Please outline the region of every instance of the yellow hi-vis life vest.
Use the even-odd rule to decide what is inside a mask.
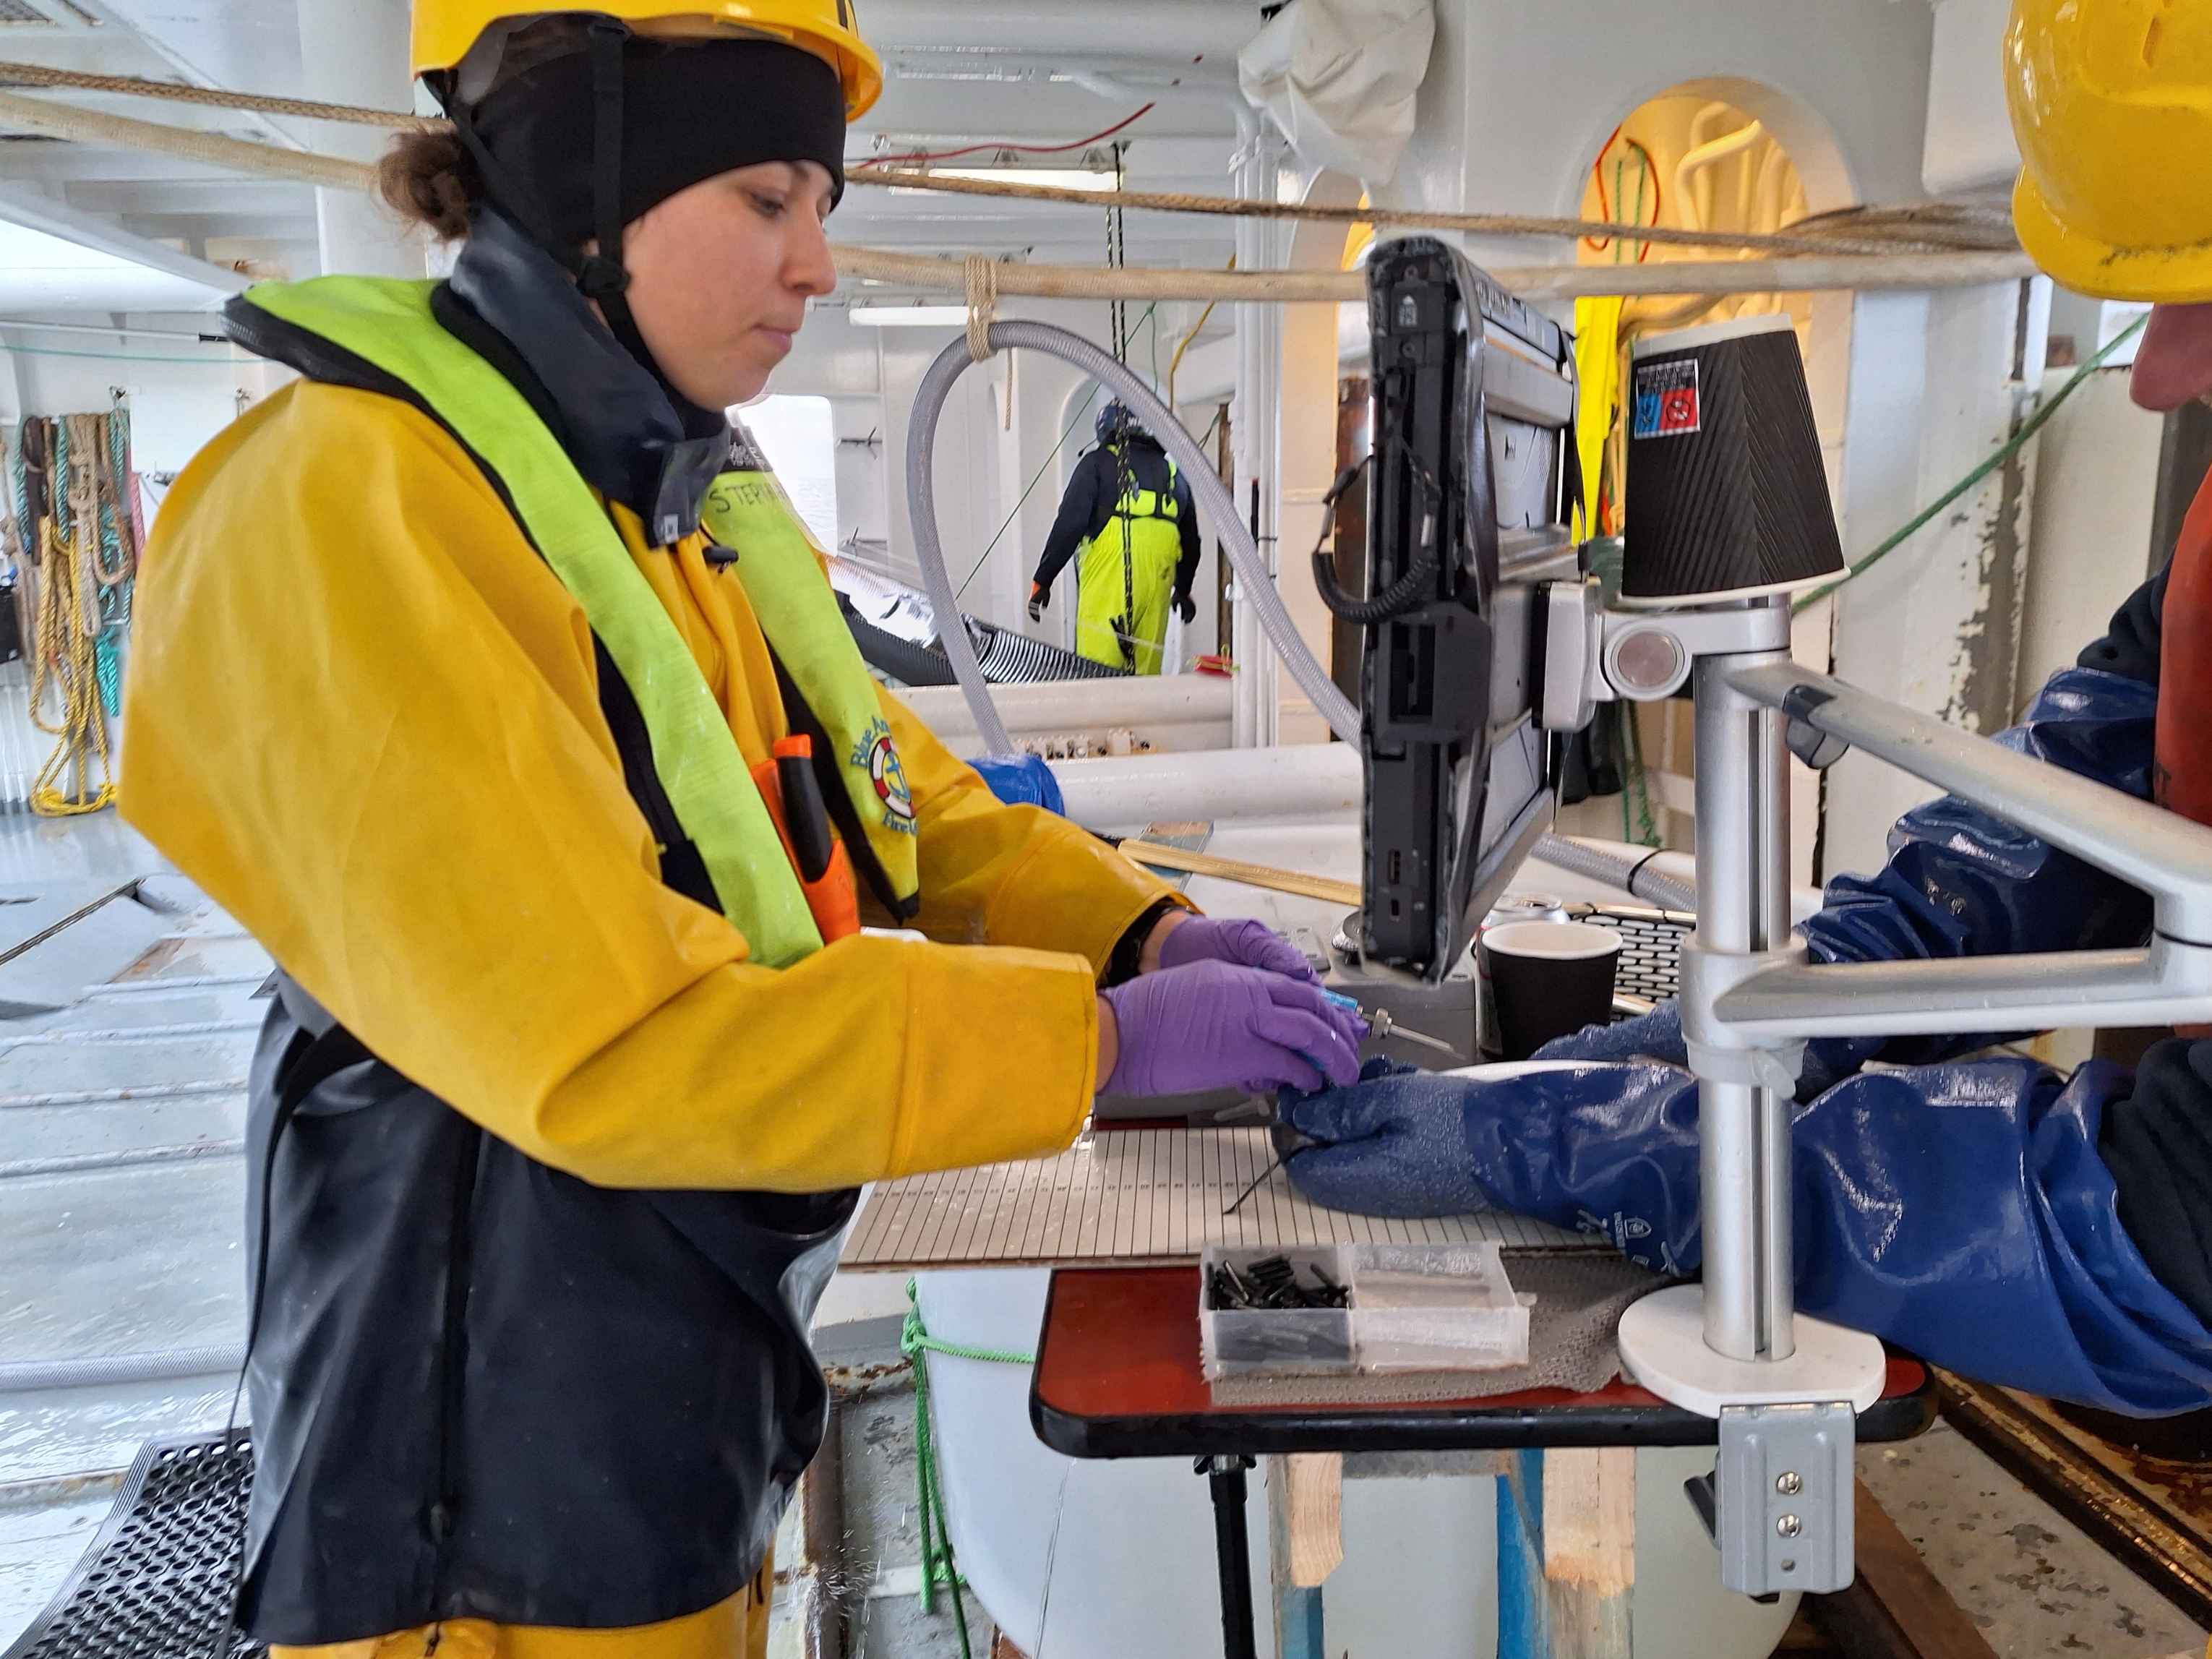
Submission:
[[[1105,526],[1080,551],[1078,648],[1085,657],[1142,674],[1158,674],[1167,629],[1169,602],[1182,552],[1181,505],[1176,487],[1179,474],[1171,458],[1164,491],[1139,488],[1124,449],[1115,445],[1106,452],[1115,460],[1121,492]]]
[[[526,398],[496,368],[438,324],[431,308],[432,283],[341,276],[254,287],[243,298],[282,322],[322,337],[399,382],[489,471],[531,541],[583,611],[636,702],[650,738],[654,770],[684,833],[695,844],[726,916],[746,937],[755,963],[787,967],[823,948],[823,939],[775,824],[723,712],[672,621],[630,557],[605,507]],[[902,768],[871,678],[841,615],[812,541],[766,470],[724,474],[711,491],[705,526],[738,556],[733,571],[787,674],[829,738],[845,796],[900,909],[910,913],[919,896],[917,828]]]

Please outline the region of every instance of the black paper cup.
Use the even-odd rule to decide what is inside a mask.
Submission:
[[[1483,1033],[1484,1050],[1509,1062],[1528,1060],[1550,1042],[1611,1020],[1617,969],[1623,943],[1620,935],[1609,928],[1579,923],[1531,922],[1487,928],[1480,940],[1497,1014],[1494,1030]]]

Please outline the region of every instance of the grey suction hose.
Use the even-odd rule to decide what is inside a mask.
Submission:
[[[1294,680],[1341,740],[1356,745],[1363,739],[1363,718],[1310,651],[1281,600],[1273,580],[1215,465],[1173,414],[1131,370],[1088,340],[1058,326],[1028,320],[991,324],[988,338],[994,350],[1034,349],[1065,361],[1104,385],[1159,441],[1184,471],[1221,535],[1245,597]],[[933,459],[938,424],[951,387],[975,361],[964,339],[951,343],[931,366],[916,395],[906,454],[910,512],[917,555],[945,652],[988,752],[1005,756],[1015,752],[975,654],[944,557],[934,501]],[[1636,856],[1614,854],[1547,836],[1537,843],[1536,854],[1558,867],[1620,886],[1662,908],[1694,913],[1695,893],[1687,884],[1650,870]]]
[[[1662,908],[1694,915],[1698,904],[1693,886],[1649,867],[1649,854],[1616,852],[1553,836],[1540,838],[1534,854],[1558,868],[1622,888]]]
[[[1016,320],[992,324],[988,336],[994,350],[1034,349],[1065,361],[1104,385],[1161,442],[1190,482],[1225,545],[1244,598],[1250,604],[1299,687],[1341,740],[1356,744],[1362,736],[1361,715],[1306,647],[1216,466],[1171,412],[1133,372],[1089,340],[1052,325]],[[994,704],[959,612],[957,598],[944,560],[934,502],[933,454],[939,417],[952,386],[975,362],[964,339],[951,343],[929,368],[916,395],[907,451],[908,485],[916,551],[944,648],[986,745],[992,753],[1012,754],[1012,745]]]
[[[234,1376],[245,1366],[246,1356],[243,1342],[227,1345],[56,1360],[32,1360],[0,1364],[0,1395],[46,1390],[95,1387],[119,1387],[147,1382],[179,1381],[204,1376]]]

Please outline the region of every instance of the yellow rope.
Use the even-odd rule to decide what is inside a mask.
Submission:
[[[1168,401],[1171,411],[1178,407],[1175,389],[1179,368],[1188,350],[1210,320],[1219,302],[1216,300],[1208,301],[1196,323],[1180,342],[1171,359],[1167,375]],[[1237,259],[1232,255],[1226,268],[1230,272],[1237,270]]]
[[[38,727],[59,739],[35,779],[30,799],[33,811],[43,817],[64,817],[94,813],[112,805],[115,797],[106,716],[101,703],[95,661],[96,634],[85,631],[82,615],[87,586],[95,583],[89,542],[97,541],[97,526],[79,519],[73,536],[64,538],[50,516],[40,524],[45,579],[40,585],[35,670],[31,694],[32,718]],[[50,723],[42,710],[51,690],[59,703],[58,717]]]
[[[57,511],[41,520],[37,531],[41,553],[30,708],[33,724],[58,740],[33,782],[29,802],[34,813],[52,818],[96,813],[113,804],[116,790],[97,666],[97,641],[105,625],[100,614],[100,474],[108,461],[99,416],[67,417],[68,474],[49,484]],[[59,711],[51,722],[43,711],[51,692]]]

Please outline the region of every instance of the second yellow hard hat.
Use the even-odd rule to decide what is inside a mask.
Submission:
[[[2015,194],[2014,217],[2024,246],[2051,276],[2069,289],[2105,298],[2173,303],[2212,301],[2212,0],[2015,0],[2005,52],[2010,105],[2025,167]]]

